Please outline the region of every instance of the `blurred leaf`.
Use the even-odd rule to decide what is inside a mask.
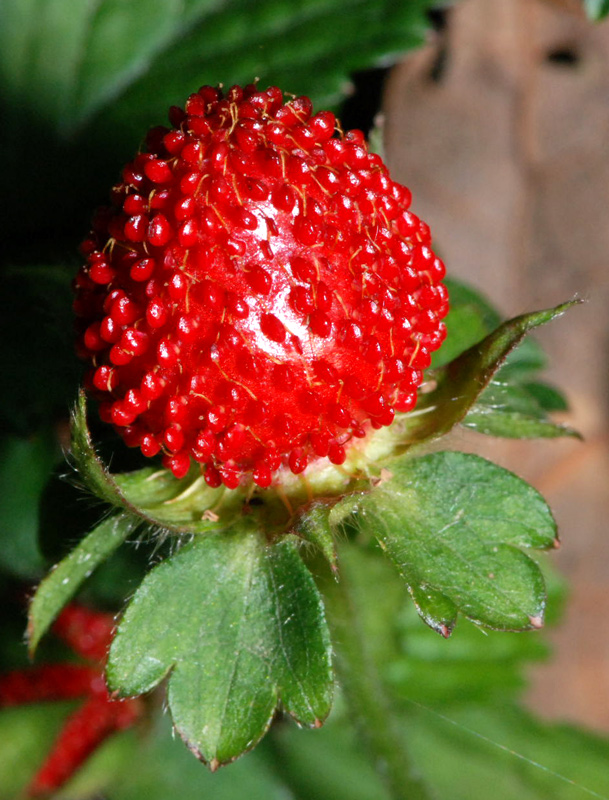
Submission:
[[[545,411],[525,386],[516,384],[512,385],[502,383],[498,381],[492,381],[476,403],[471,407],[462,422],[464,426],[485,434],[499,437],[518,438],[552,438],[564,436],[580,436],[577,432],[566,426],[554,423],[547,416]]]
[[[122,544],[130,533],[136,528],[140,520],[130,515],[114,515],[103,521],[77,545],[68,556],[49,573],[40,584],[31,602],[29,611],[28,634],[30,654],[34,653],[41,638],[49,628],[61,610],[75,596],[85,579]]]
[[[138,148],[149,126],[165,122],[169,106],[182,103],[204,83],[247,84],[259,77],[262,86],[278,85],[287,92],[309,95],[318,109],[339,103],[352,88],[349,77],[352,71],[395,62],[406,50],[423,43],[429,26],[426,13],[433,0],[410,0],[405,4],[386,0],[212,0],[103,0],[74,4],[73,0],[50,0],[41,4],[28,0],[3,0],[0,4],[0,142],[4,158],[2,191],[11,198],[5,210],[6,249],[18,263],[27,263],[42,253],[61,259],[86,230],[93,207],[105,201],[113,178]]]
[[[462,613],[482,625],[503,630],[520,630],[542,626],[546,597],[544,582],[537,564],[522,552],[521,548],[547,549],[555,544],[556,527],[550,511],[538,492],[511,473],[475,455],[455,452],[442,452],[415,459],[403,458],[391,463],[391,477],[379,483],[371,492],[360,497],[353,515],[354,524],[376,537],[400,571],[408,587],[416,587],[417,592],[431,589],[437,602],[425,610],[424,621],[446,637],[454,624],[453,604]],[[436,593],[444,595],[450,603],[440,606]],[[445,615],[432,616],[444,609]]]
[[[285,800],[291,796],[283,783],[273,772],[271,765],[259,749],[247,755],[228,770],[221,770],[213,775],[191,756],[180,740],[173,736],[169,716],[157,712],[150,734],[142,741],[137,754],[137,770],[129,764],[106,795],[109,800],[170,800],[175,797],[184,800],[202,800],[208,798],[216,800]]]
[[[74,6],[72,0],[53,0],[35,11],[20,0],[5,0],[4,23],[0,37],[1,69],[10,97],[38,111],[56,130],[71,134],[101,108],[108,107],[104,122],[111,130],[118,124],[140,136],[171,104],[180,103],[203,83],[248,83],[258,77],[263,85],[280,82],[286,91],[311,94],[323,104],[335,103],[344,95],[350,71],[395,58],[403,51],[422,42],[428,25],[425,14],[431,0],[415,0],[398,4],[383,0],[312,0],[305,4],[291,0],[234,0],[225,3],[220,0],[130,0],[106,0]]]
[[[73,325],[71,307],[70,274],[64,267],[38,266],[36,267],[4,270],[2,274],[2,291],[0,295],[0,373],[4,376],[3,390],[0,396],[0,428],[24,437],[63,416],[67,416],[67,408],[74,395],[80,372],[74,352],[72,337]]]
[[[300,723],[317,727],[329,712],[332,690],[329,639],[320,596],[310,575],[290,539],[268,547],[256,531],[245,526],[242,531],[200,537],[154,569],[145,580],[128,607],[111,648],[108,669],[109,686],[123,696],[148,692],[170,672],[168,699],[174,723],[191,750],[207,762],[213,769],[236,758],[255,744],[268,728],[278,702]]]
[[[436,368],[446,364],[483,339],[500,325],[502,320],[499,314],[481,294],[471,287],[451,279],[446,279],[444,282],[448,288],[450,301],[450,309],[445,321],[447,332],[447,336],[441,348],[432,355],[432,366]]]
[[[102,797],[107,797],[110,790],[127,770],[132,772],[135,759],[139,760],[141,743],[135,731],[124,731],[113,734],[96,749],[68,782],[59,790],[53,794],[53,800],[98,800]]]
[[[444,800],[475,800],[492,796],[494,800],[581,800],[591,796],[606,798],[609,787],[606,765],[609,757],[609,744],[606,739],[563,725],[550,725],[537,722],[528,713],[508,704],[500,706],[448,707],[445,717],[425,708],[407,705],[402,710],[402,735],[408,740],[418,770],[430,788],[431,796]],[[318,800],[388,798],[385,788],[370,766],[367,752],[360,746],[346,718],[333,715],[325,727],[314,735],[285,726],[274,728],[271,735],[281,773],[299,797]]]
[[[480,707],[470,705],[447,709],[443,717],[423,708],[408,710],[403,732],[408,738],[418,767],[437,797],[464,800],[487,797],[491,786],[493,800],[581,800],[592,795],[604,799],[609,791],[607,768],[609,756],[609,743],[601,738],[566,726],[541,724],[527,713],[513,706]]]
[[[12,800],[23,797],[22,792],[29,783],[51,749],[56,736],[69,713],[74,709],[74,702],[50,702],[42,704],[34,704],[0,710],[0,739],[2,743],[0,750],[0,800]],[[131,733],[122,733],[111,737],[92,755],[63,788],[53,794],[54,800],[83,800],[99,796],[116,778],[118,771],[133,763],[136,741]]]
[[[522,379],[530,374],[538,371],[544,368],[547,363],[546,357],[541,347],[538,342],[528,337],[522,341],[520,345],[511,352],[507,358],[499,374],[500,379],[505,381],[517,379]],[[563,304],[566,306],[572,305],[570,304]]]
[[[450,704],[469,704],[473,702],[503,702],[514,699],[526,684],[526,675],[531,662],[546,659],[549,654],[548,645],[537,631],[513,632],[483,630],[467,620],[462,620],[448,640],[441,639],[421,623],[412,604],[403,604],[396,614],[395,626],[399,653],[382,666],[385,678],[397,698],[416,700],[440,709]],[[547,602],[550,608],[559,604],[554,593]]]
[[[0,740],[3,744],[0,748],[0,800],[15,800],[25,788],[50,749],[66,715],[74,706],[70,703],[50,703],[0,709]]]
[[[562,392],[555,387],[540,381],[529,381],[522,385],[528,394],[534,398],[542,409],[547,412],[564,411],[568,411],[568,403]]]
[[[587,13],[590,18],[596,21],[600,21],[609,14],[609,0],[584,0],[584,5]]]
[[[371,764],[370,755],[357,739],[355,728],[344,723],[338,725],[331,717],[326,726],[313,734],[285,725],[274,726],[267,740],[261,746],[267,750],[271,747],[276,759],[278,772],[299,800],[382,800],[391,800],[391,796],[382,780]]]
[[[10,573],[25,579],[30,579],[40,574],[45,564],[38,546],[39,506],[41,495],[58,454],[58,448],[49,430],[25,439],[12,436],[0,437],[0,566]]]
[[[569,302],[550,309],[519,316],[502,324],[482,341],[474,345],[445,366],[429,371],[428,375],[435,387],[430,391],[421,395],[414,413],[399,416],[394,425],[401,426],[403,441],[406,446],[445,434],[461,421],[480,396],[495,374],[501,375],[503,370],[498,371],[510,354],[529,331],[554,319],[564,313],[573,303]],[[530,364],[530,359],[525,352],[524,361]]]

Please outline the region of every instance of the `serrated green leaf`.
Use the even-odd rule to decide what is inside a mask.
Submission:
[[[428,586],[412,585],[410,589],[411,595],[418,613],[423,621],[430,627],[445,638],[449,637],[457,621],[458,609],[454,602],[441,592]]]
[[[609,0],[584,0],[584,5],[587,13],[590,18],[596,21],[599,21],[606,17],[609,13]]]
[[[520,548],[550,549],[555,543],[556,527],[550,511],[540,494],[513,474],[475,455],[453,452],[441,452],[415,459],[403,458],[392,463],[392,476],[359,499],[355,516],[356,523],[376,537],[400,571],[409,587],[416,587],[417,594],[428,589],[445,595],[463,614],[482,625],[502,630],[520,630],[541,626],[545,607],[545,585],[538,567]],[[447,622],[441,618],[430,622],[438,629]]]
[[[119,514],[104,520],[75,547],[41,582],[30,604],[28,626],[28,635],[30,654],[34,653],[41,638],[49,628],[63,607],[72,599],[83,583],[125,540],[130,533],[136,528],[140,521],[131,515]]]
[[[337,560],[336,545],[329,521],[331,507],[324,503],[316,503],[305,511],[298,520],[294,528],[294,533],[317,547],[329,563],[334,572],[337,568]]]
[[[526,679],[531,662],[547,659],[549,652],[548,644],[538,632],[529,633],[481,630],[478,626],[462,618],[449,639],[441,639],[422,623],[412,603],[401,603],[394,612],[393,633],[396,649],[393,657],[385,659],[381,666],[383,674],[395,697],[430,704],[435,708],[445,708],[449,705],[464,705],[476,702],[504,702],[515,699],[526,684]],[[548,590],[548,612],[555,612],[559,604],[556,588],[550,583]],[[369,603],[374,604],[374,587],[370,588]]]
[[[38,544],[39,506],[40,498],[58,454],[58,448],[50,431],[44,431],[26,439],[7,435],[0,440],[0,564],[6,570],[24,579],[30,579],[39,575],[45,565]]]
[[[430,613],[425,625],[421,624],[420,611],[412,602],[402,577],[378,546],[366,547],[359,542],[340,542],[339,555],[342,563],[348,550],[349,579],[359,627],[367,649],[394,696],[428,704],[440,709],[450,704],[512,700],[525,684],[525,671],[531,662],[548,658],[548,645],[538,632],[523,633],[485,630],[463,618],[448,640],[435,634],[446,632],[428,624],[444,619],[450,628],[450,614]],[[545,569],[544,574],[548,588],[548,615],[556,620],[565,588],[553,573]],[[329,614],[332,622],[332,595],[337,590],[333,580],[323,590]],[[338,632],[335,641],[344,642]]]
[[[318,726],[330,709],[332,687],[329,638],[320,597],[311,576],[290,539],[268,547],[257,533],[245,525],[241,531],[200,537],[155,568],[144,581],[127,610],[111,649],[107,674],[111,688],[122,695],[139,694],[150,690],[170,672],[168,699],[175,727],[191,749],[213,768],[234,759],[253,746],[265,733],[280,699],[284,708],[302,724]]]
[[[492,380],[489,385],[470,409],[462,422],[464,426],[488,435],[511,438],[554,438],[564,436],[580,436],[577,432],[569,427],[552,422],[547,416],[544,410],[525,386],[516,384],[511,385]]]
[[[504,323],[482,341],[467,350],[448,364],[428,373],[431,381],[435,383],[435,388],[421,396],[415,412],[399,417],[395,425],[401,427],[401,434],[405,447],[432,438],[436,438],[446,433],[462,420],[502,365],[507,357],[522,340],[529,331],[554,319],[562,314],[577,301],[572,301],[547,310],[522,315]]]

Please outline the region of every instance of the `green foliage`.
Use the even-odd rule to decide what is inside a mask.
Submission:
[[[87,423],[86,412],[87,399],[82,389],[79,394],[78,402],[73,412],[72,421],[71,455],[74,460],[79,477],[83,482],[86,488],[95,496],[110,505],[119,507],[127,504],[115,480],[101,460],[95,450]]]
[[[605,18],[609,13],[609,0],[583,0],[586,11],[589,17],[595,21],[599,21]]]
[[[564,436],[580,437],[576,431],[566,426],[552,422],[547,415],[547,410],[561,410],[554,407],[561,397],[550,394],[541,386],[541,397],[538,383],[531,392],[531,385],[508,384],[493,380],[463,420],[463,425],[480,433],[494,436],[510,438],[554,438]],[[547,404],[554,406],[548,409]]]
[[[333,571],[337,571],[337,556],[335,539],[328,520],[328,506],[323,503],[315,503],[298,519],[293,532],[319,549],[330,565]]]
[[[441,715],[432,714],[426,709],[409,710],[404,728],[415,760],[435,796],[452,800],[465,800],[487,797],[491,786],[494,800],[544,800],[550,798],[561,800],[583,800],[590,795],[605,798],[609,787],[606,768],[609,749],[608,743],[593,736],[566,726],[541,724],[521,709],[507,705],[496,707],[470,705],[448,709]]]
[[[418,705],[406,704],[401,711],[401,735],[407,741],[417,769],[429,786],[432,797],[453,800],[470,800],[492,796],[498,800],[584,800],[589,797],[606,798],[608,786],[606,766],[609,755],[609,745],[600,738],[568,726],[543,724],[533,719],[531,715],[512,705],[492,706],[466,705],[449,707],[442,715]],[[367,800],[373,798],[388,800],[391,796],[369,767],[366,751],[362,749],[344,717],[331,718],[327,725],[313,736],[285,727],[274,729],[272,736],[282,774],[298,797],[320,800]],[[306,767],[312,764],[319,765],[315,770]]]
[[[74,418],[72,456],[87,487],[113,507],[113,514],[93,529],[42,583],[31,606],[30,643],[34,648],[63,605],[85,586],[91,571],[112,556],[98,596],[119,607],[141,574],[130,559],[117,560],[116,549],[142,520],[148,531],[171,531],[174,552],[146,576],[128,607],[112,650],[108,676],[122,693],[147,692],[169,673],[169,705],[178,733],[213,767],[231,760],[259,741],[280,705],[304,725],[315,726],[327,716],[331,699],[330,645],[321,597],[301,557],[313,563],[331,610],[341,552],[329,522],[354,513],[360,532],[357,555],[342,548],[343,567],[350,558],[350,596],[357,607],[368,667],[379,670],[378,690],[398,728],[394,751],[404,751],[438,796],[454,798],[494,795],[498,798],[577,798],[579,790],[466,732],[466,725],[604,793],[602,766],[608,755],[606,743],[571,730],[541,726],[513,707],[463,709],[464,702],[511,702],[522,683],[522,664],[545,651],[538,636],[489,633],[464,620],[447,643],[420,624],[406,596],[407,585],[421,616],[439,632],[450,633],[458,611],[495,628],[525,628],[542,620],[546,592],[537,566],[520,548],[551,547],[554,535],[552,517],[537,494],[512,475],[475,457],[451,453],[388,462],[377,486],[330,512],[332,498],[313,504],[294,519],[294,535],[278,539],[270,500],[263,511],[224,491],[222,511],[238,521],[231,527],[213,520],[218,497],[194,471],[184,482],[151,468],[111,475],[93,446],[82,396]],[[71,341],[70,263],[93,207],[107,196],[108,185],[151,124],[163,122],[166,109],[205,83],[259,81],[311,96],[317,107],[335,106],[348,91],[352,71],[389,61],[424,39],[431,0],[311,0],[102,0],[98,2],[7,0],[0,5],[0,145],[4,157],[5,243],[12,267],[3,269],[0,303],[0,367],[6,384],[0,405],[0,561],[3,571],[23,579],[37,578],[45,563],[36,539],[44,484],[57,459],[57,432],[80,379]],[[209,775],[171,735],[152,700],[149,729],[113,738],[58,797],[108,796],[109,800],[188,798],[294,797],[327,800],[390,797],[369,756],[340,712],[323,731],[309,736],[280,720],[257,752],[220,775]],[[452,283],[448,341],[434,359],[434,371],[417,411],[400,419],[405,449],[450,430],[458,421],[481,432],[505,436],[572,436],[547,415],[566,406],[560,393],[536,379],[545,362],[540,348],[528,340],[517,346],[528,330],[557,316],[566,306],[505,322],[474,290]],[[0,712],[0,800],[16,797],[49,748],[68,707],[49,704]],[[412,705],[412,701],[449,708],[456,726]],[[609,12],[606,0],[586,0],[587,13],[598,20]],[[90,531],[90,510],[83,502],[73,513]],[[380,541],[401,573],[367,539]],[[3,656],[19,645],[3,642]],[[60,516],[54,524],[65,535]]]
[[[141,694],[153,688],[170,672],[168,699],[175,725],[190,748],[214,769],[250,749],[267,730],[280,699],[283,707],[301,724],[318,727],[329,712],[332,690],[329,640],[321,600],[311,577],[290,539],[269,548],[251,526],[244,523],[240,530],[201,537],[151,571],[129,605],[111,649],[108,670],[109,686],[122,695]]]
[[[120,546],[139,523],[138,519],[129,515],[114,515],[103,521],[70,552],[68,556],[50,572],[40,584],[30,605],[28,629],[29,652],[34,653],[41,638],[49,628],[60,611],[74,596],[94,570],[103,562]]]
[[[108,800],[167,800],[174,797],[183,800],[202,800],[209,797],[215,800],[240,800],[246,797],[250,800],[284,800],[289,791],[268,755],[259,748],[226,770],[221,770],[213,775],[194,759],[178,738],[173,735],[167,715],[156,714],[152,728],[137,751],[137,769],[125,769],[107,794]]]
[[[458,611],[480,624],[503,630],[519,630],[541,626],[545,605],[545,586],[537,564],[523,553],[521,548],[547,549],[554,545],[556,532],[554,520],[543,498],[531,487],[511,473],[475,455],[452,452],[442,452],[415,459],[403,458],[392,463],[390,476],[367,494],[346,500],[354,524],[376,538],[403,575],[424,622],[446,636],[453,629]]]
[[[5,532],[0,549],[0,566],[8,572],[26,579],[38,576],[44,565],[38,545],[39,507],[39,498],[57,456],[57,446],[50,431],[44,430],[41,434],[23,438],[11,436],[0,437],[0,520]]]
[[[500,317],[484,298],[471,288],[453,281],[448,281],[452,306],[446,321],[448,335],[443,347],[435,354],[433,365],[438,381],[437,389],[421,399],[418,409],[425,412],[419,422],[415,421],[415,435],[425,437],[425,430],[437,427],[438,417],[444,417],[446,421],[442,428],[457,421],[479,433],[510,438],[553,438],[563,436],[579,436],[572,428],[552,422],[548,413],[566,410],[566,401],[558,390],[536,380],[536,373],[545,366],[546,359],[539,345],[533,339],[519,337],[517,320],[511,320],[500,327]],[[508,347],[491,365],[493,375],[488,375],[488,365],[500,336]],[[547,322],[551,317],[534,321],[536,315],[524,315],[518,322],[528,319],[532,327]],[[554,310],[556,317],[570,305],[566,304]],[[461,398],[449,401],[449,391]]]
[[[3,777],[0,783],[0,800],[15,800],[31,779],[34,765],[40,764],[49,750],[61,724],[72,704],[56,703],[0,710],[0,740],[3,744],[0,748],[0,773]]]
[[[122,128],[139,136],[169,106],[180,102],[202,83],[249,83],[258,77],[263,85],[280,82],[287,91],[309,94],[324,105],[337,103],[343,96],[349,73],[388,58],[422,42],[428,24],[424,12],[431,4],[426,0],[397,4],[381,0],[315,0],[305,4],[291,0],[260,0],[254,4],[245,0],[189,0],[185,3],[174,0],[104,0],[93,7],[82,3],[75,8],[71,0],[55,0],[37,13],[21,0],[6,0],[0,45],[2,74],[9,80],[8,86],[24,106],[37,109],[53,128],[67,136],[82,127],[93,115],[106,108],[105,121],[110,129]]]
[[[525,684],[525,671],[531,663],[548,657],[548,646],[540,632],[523,633],[484,630],[465,619],[461,620],[449,639],[439,638],[432,629],[423,625],[402,578],[375,542],[368,543],[361,533],[354,542],[342,542],[340,546],[341,570],[346,560],[351,568],[349,578],[357,604],[358,623],[369,652],[395,698],[407,701],[415,701],[440,709],[450,705],[488,702],[501,703],[514,701]],[[544,576],[548,585],[549,607],[556,617],[564,589],[548,569],[543,559]],[[333,581],[329,587],[324,587],[324,594],[331,599],[335,590]]]

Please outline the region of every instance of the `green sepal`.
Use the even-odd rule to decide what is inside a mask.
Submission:
[[[111,474],[95,450],[87,423],[86,409],[87,401],[85,393],[81,390],[72,417],[72,439],[71,452],[80,477],[88,490],[105,502],[138,516],[153,529],[157,528],[176,533],[192,534],[222,529],[213,513],[207,517],[205,512],[225,495],[231,495],[226,489],[209,489],[196,466],[187,477],[177,480],[169,470],[146,468],[128,473]]]
[[[152,689],[169,673],[168,702],[176,729],[191,750],[214,770],[252,748],[269,726],[279,704],[300,723],[318,728],[330,710],[333,684],[330,641],[321,598],[310,573],[305,566],[291,536],[270,547],[249,521],[243,521],[238,527],[224,533],[198,537],[148,573],[127,609],[110,651],[107,673],[110,689],[122,696],[142,694]]]
[[[87,400],[85,392],[81,389],[75,406],[73,410],[71,430],[72,435],[71,444],[71,454],[80,478],[84,483],[87,489],[99,498],[113,506],[119,507],[127,503],[113,477],[101,460],[95,450],[87,423]]]
[[[401,573],[426,623],[446,636],[454,623],[453,604],[458,611],[479,624],[499,630],[522,630],[540,627],[543,623],[546,598],[545,584],[538,565],[524,553],[523,549],[548,549],[556,545],[556,525],[548,506],[538,492],[512,473],[476,455],[453,452],[439,452],[419,458],[397,458],[391,465],[391,477],[381,482],[367,494],[347,499],[352,524],[374,536]]]
[[[301,515],[293,529],[295,534],[318,548],[331,566],[333,572],[337,572],[337,557],[336,544],[332,530],[329,523],[329,518],[331,507],[321,501],[314,504]]]
[[[448,433],[457,423],[461,422],[488,385],[507,357],[522,340],[529,331],[558,317],[579,301],[574,300],[550,309],[519,316],[504,323],[479,343],[474,345],[448,364],[428,372],[428,378],[433,389],[421,394],[416,410],[411,413],[398,416],[395,425],[404,448]]]
[[[129,514],[115,514],[99,524],[58,564],[50,571],[40,584],[30,604],[27,631],[30,655],[33,655],[41,638],[49,628],[61,610],[75,595],[84,582],[100,564],[104,562],[125,540],[141,521]]]

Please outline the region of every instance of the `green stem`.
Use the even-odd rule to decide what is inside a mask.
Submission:
[[[339,675],[344,694],[361,736],[375,768],[384,780],[395,800],[430,800],[431,795],[422,779],[417,775],[405,746],[403,734],[393,713],[391,702],[367,642],[366,633],[362,625],[362,616],[359,612],[357,587],[355,579],[356,565],[351,563],[348,547],[342,549],[340,561],[340,579],[326,593],[327,609],[337,648],[336,658]]]

